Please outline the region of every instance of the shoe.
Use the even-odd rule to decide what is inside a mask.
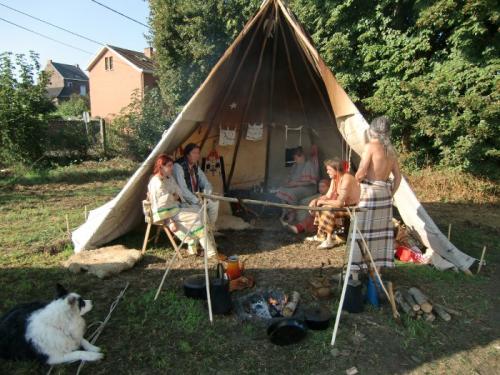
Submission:
[[[306,236],[305,241],[312,242],[320,242],[324,241],[324,239],[319,237],[316,235],[308,237],[307,238]]]
[[[319,249],[330,249],[334,247],[335,246],[335,242],[327,240],[325,240],[316,248]]]
[[[290,231],[295,234],[298,234],[299,232],[296,226],[294,225],[290,225],[288,224],[284,227],[286,228]]]

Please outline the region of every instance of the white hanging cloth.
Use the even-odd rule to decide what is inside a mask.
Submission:
[[[302,146],[302,132],[303,126],[295,127],[297,128],[292,128],[287,125],[285,125],[285,144],[287,148],[288,146],[288,132],[291,131],[299,132],[299,142],[298,146]]]
[[[236,137],[236,130],[234,129],[226,129],[220,128],[219,137],[219,145],[222,146],[230,146],[235,145]]]
[[[264,128],[263,123],[257,124],[259,123],[251,124],[249,123],[247,128],[246,139],[246,140],[253,141],[259,141],[263,139],[263,130]]]

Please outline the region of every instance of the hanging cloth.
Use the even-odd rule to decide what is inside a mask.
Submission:
[[[294,165],[295,162],[293,156],[294,152],[297,147],[302,146],[302,126],[294,128],[291,128],[287,126],[289,125],[285,125],[285,167],[289,167]],[[291,132],[298,132],[299,136],[299,140],[298,145],[294,145],[293,147],[289,147],[288,140],[288,134],[289,130]]]
[[[249,123],[247,128],[246,139],[246,140],[253,141],[259,141],[263,139],[263,127],[264,129],[263,123],[257,124],[259,123],[251,124]]]
[[[222,146],[230,146],[235,145],[236,137],[236,130],[234,129],[224,129],[220,126],[219,139],[219,145]]]

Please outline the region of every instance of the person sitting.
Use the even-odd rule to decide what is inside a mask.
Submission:
[[[312,203],[318,207],[329,206],[327,207],[340,208],[355,205],[359,202],[360,192],[360,188],[354,176],[344,171],[342,162],[338,158],[324,161],[327,173],[331,179],[331,184],[328,193]],[[315,223],[318,227],[317,234],[313,237],[308,238],[308,240],[322,241],[317,249],[329,249],[344,242],[341,238],[337,236],[334,232],[336,228],[336,221],[341,218],[349,216],[346,212],[336,211],[316,211]],[[335,241],[332,239],[335,235]]]
[[[207,194],[211,194],[213,189],[205,174],[198,165],[200,158],[200,146],[190,142],[184,149],[184,156],[175,161],[174,168],[174,176],[184,198],[186,204],[197,207],[197,209],[201,208],[202,203],[196,194],[198,192],[203,192]],[[219,207],[219,201],[211,200],[207,199],[207,212],[210,226],[215,233],[215,225],[217,220]]]
[[[279,187],[276,193],[276,197],[288,204],[297,205],[301,199],[308,197],[316,193],[316,186],[318,179],[318,171],[317,164],[310,160],[307,161],[302,147],[298,147],[294,150],[293,157],[295,162],[291,170],[285,185],[281,187]],[[295,211],[288,211],[284,210],[281,220],[285,219],[286,216],[288,222],[294,221]]]
[[[172,176],[174,161],[168,156],[162,153],[156,160],[154,167],[153,174],[148,184],[148,196],[151,203],[154,223],[168,225],[169,229],[182,241],[184,239],[188,246],[188,253],[192,254],[196,254],[197,244],[200,243],[203,248],[207,253],[208,258],[217,255],[215,242],[212,235],[209,234],[208,241],[205,240],[204,227],[201,220],[201,216],[198,209],[194,207],[182,207],[181,204],[184,200],[183,194],[180,188]]]
[[[292,225],[292,224],[285,223],[285,227],[293,233],[297,234],[302,232],[311,233],[316,232],[316,228],[314,224],[314,216],[309,211],[299,210],[296,215],[296,219],[297,223]],[[318,184],[318,189],[319,193],[309,197],[302,199],[298,204],[304,206],[313,204],[314,206],[317,200],[323,196],[327,194],[330,184],[330,179],[321,179]]]

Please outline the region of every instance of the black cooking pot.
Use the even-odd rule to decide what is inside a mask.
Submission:
[[[267,332],[270,341],[277,345],[283,346],[292,344],[296,343],[300,341],[306,336],[307,332],[307,328],[303,322],[297,319],[289,318],[284,319],[276,320],[268,327]]]
[[[304,310],[304,318],[308,328],[314,330],[326,330],[329,326],[332,315],[329,310],[325,307],[312,307]]]
[[[205,274],[196,274],[186,278],[183,283],[184,291],[185,296],[189,298],[207,300],[206,289]]]

